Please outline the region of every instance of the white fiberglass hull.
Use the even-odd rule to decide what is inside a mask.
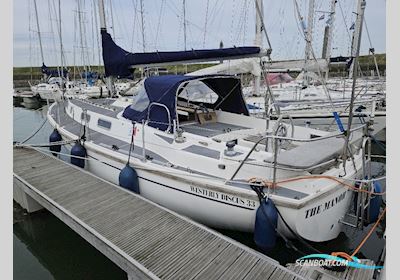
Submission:
[[[140,194],[144,197],[163,206],[211,227],[246,232],[254,232],[256,213],[259,203],[255,195],[251,198],[238,192],[234,193],[225,192],[212,185],[193,182],[188,183],[186,179],[168,175],[168,173],[162,174],[146,171],[141,168],[144,164],[137,158],[131,160],[131,166],[135,167],[139,177]],[[299,208],[294,208],[276,204],[279,211],[292,230],[305,239],[316,242],[321,242],[331,240],[337,237],[341,231],[341,220],[347,211],[352,201],[352,192],[342,186],[336,186],[326,195],[313,200]],[[89,143],[86,146],[89,160],[86,161],[85,169],[100,177],[117,185],[120,171],[126,164],[101,152],[96,152],[96,149],[91,149]],[[278,219],[278,229],[290,238],[294,237],[280,219]],[[135,166],[135,161],[140,165]]]

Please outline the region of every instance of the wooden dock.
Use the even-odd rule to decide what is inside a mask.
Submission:
[[[14,196],[24,193],[34,210],[41,205],[61,220],[126,272],[129,279],[283,279],[307,279],[282,266],[276,261],[244,245],[200,224],[149,201],[137,195],[119,187],[50,155],[28,148],[14,148]]]

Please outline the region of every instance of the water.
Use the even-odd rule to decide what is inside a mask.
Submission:
[[[126,279],[126,273],[109,260],[57,218],[45,210],[29,215],[22,210],[18,204],[14,203],[13,247],[14,251],[14,279],[18,280],[31,279],[29,280],[62,279]],[[13,112],[14,120],[13,133],[14,141],[22,141],[38,129],[46,117],[47,105],[33,110],[15,106]],[[362,232],[345,226],[344,231],[334,240],[328,242],[311,244],[316,248],[327,253],[338,251],[352,253],[373,225],[369,225]],[[376,262],[378,261],[385,242],[383,238],[385,220],[377,228],[360,251],[359,257],[372,259]],[[287,247],[284,241],[279,237],[277,247],[266,255],[278,260],[282,264],[293,262],[302,255]],[[238,241],[256,249],[252,234],[247,234],[228,231],[219,231]],[[46,143],[53,129],[47,122],[39,132],[27,142],[29,143]],[[384,164],[376,163],[373,168],[376,173],[384,172]],[[298,242],[293,241],[296,247],[308,253],[312,253]],[[378,146],[374,148],[375,153],[382,153]]]

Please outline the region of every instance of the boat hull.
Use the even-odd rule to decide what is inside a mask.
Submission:
[[[134,162],[141,160],[136,158],[131,161],[131,166],[135,167],[139,177],[140,194],[144,197],[167,208],[214,228],[246,232],[254,232],[256,213],[259,203],[256,195],[251,199],[238,193],[234,194],[216,190],[219,187],[201,184],[189,183],[184,179],[174,176],[162,175],[149,171],[144,170],[139,166],[135,166]],[[345,187],[338,185],[332,191],[305,204],[298,208],[294,207],[286,207],[280,203],[276,203],[277,208],[291,230],[286,226],[281,217],[278,218],[278,230],[291,239],[296,234],[309,241],[320,242],[331,240],[337,237],[341,231],[341,220],[349,208],[354,194]],[[118,185],[119,172],[126,164],[107,155],[97,152],[86,145],[89,159],[86,164],[85,169],[101,178]]]

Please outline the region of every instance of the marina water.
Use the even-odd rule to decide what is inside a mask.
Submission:
[[[42,211],[29,215],[14,201],[13,218],[13,251],[14,279],[19,280],[28,279],[32,280],[59,279],[126,279],[125,273],[61,221],[47,211]],[[28,137],[41,126],[42,122],[46,119],[47,105],[39,105],[31,110],[19,105],[13,108],[13,141],[22,141]],[[345,226],[342,233],[336,239],[326,242],[312,245],[324,253],[339,251],[350,253],[356,248],[372,226],[370,225],[361,231]],[[378,262],[385,243],[383,236],[385,229],[385,220],[377,228],[360,251],[359,258],[367,258]],[[303,256],[288,247],[282,239],[278,239],[277,245],[268,255],[283,264],[294,262],[298,258]],[[47,121],[42,128],[26,143],[46,143],[53,129]],[[219,231],[246,245],[256,249],[252,234],[224,231]],[[373,163],[373,174],[385,174],[385,165],[381,163]],[[298,242],[293,241],[296,247],[308,253],[312,253]],[[373,153],[386,154],[379,146],[373,146]],[[382,182],[384,191],[386,182]],[[60,157],[65,161],[70,158]],[[63,148],[62,152],[68,152]]]

